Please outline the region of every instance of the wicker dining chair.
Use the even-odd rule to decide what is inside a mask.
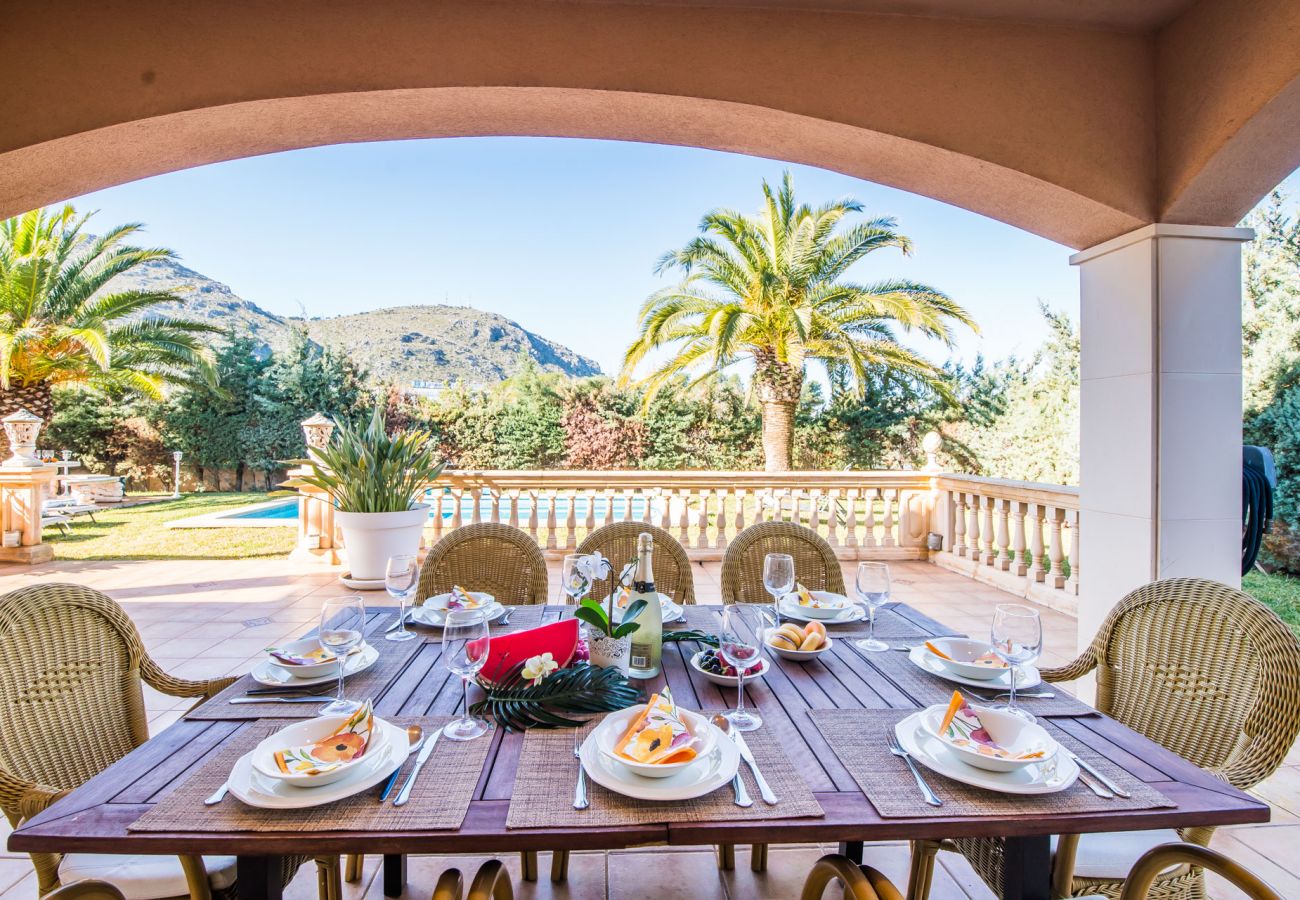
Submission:
[[[1130,593],[1110,612],[1088,649],[1065,667],[1041,669],[1043,679],[1050,682],[1070,681],[1097,671],[1097,709],[1238,788],[1246,790],[1271,775],[1283,761],[1300,732],[1300,642],[1276,614],[1245,593],[1210,580],[1179,578],[1153,582]],[[1136,857],[1152,845],[1180,839],[1204,846],[1209,843],[1213,827],[1194,827],[1181,830],[1059,836],[1053,857],[1053,892],[1058,898],[1092,894],[1119,897],[1124,877]],[[995,892],[999,892],[1003,841],[994,837],[941,842],[914,841],[909,898],[927,897],[937,849],[961,851]],[[1186,864],[1157,877],[1150,896],[1162,900],[1201,900],[1207,895],[1200,865]]]
[[[842,569],[830,544],[813,530],[797,523],[776,521],[759,523],[746,528],[731,541],[725,553],[722,565],[721,588],[723,603],[772,603],[772,598],[763,585],[764,558],[769,553],[787,553],[793,557],[797,581],[808,588],[843,594],[845,590]]]
[[[672,597],[678,604],[696,604],[692,565],[684,548],[672,535],[662,528],[642,522],[627,521],[608,524],[594,530],[581,542],[576,552],[584,555],[598,552],[611,563],[611,575],[593,584],[590,595],[597,598],[607,598],[625,565],[636,558],[638,536],[643,532],[651,533],[654,542],[653,571],[657,591]]]
[[[1140,855],[1123,880],[1119,900],[1153,900],[1161,894],[1150,892],[1166,870],[1175,867],[1192,867],[1209,870],[1224,878],[1250,900],[1282,900],[1281,896],[1261,879],[1227,856],[1198,844],[1174,842],[1155,846]],[[827,887],[838,880],[848,900],[899,900],[900,895],[895,887],[883,874],[872,868],[858,865],[842,855],[830,854],[816,861],[806,880],[800,900],[821,900]],[[1090,894],[1078,900],[1105,900],[1105,894]]]
[[[482,864],[471,883],[467,900],[513,900],[514,895],[513,886],[509,873],[499,860],[493,859]],[[463,877],[459,869],[451,868],[442,873],[434,889],[432,900],[461,900],[465,897],[464,892]]]
[[[84,879],[60,887],[45,895],[44,900],[126,900],[125,894],[110,882],[94,879]]]
[[[143,683],[168,696],[208,699],[235,679],[186,680],[167,675],[149,655],[132,621],[116,602],[98,591],[79,585],[54,583],[21,588],[0,597],[0,734],[0,805],[12,826],[33,817],[149,739],[142,687]],[[109,877],[128,897],[189,896],[196,898],[233,894],[235,886],[234,857],[169,857],[76,853],[31,853],[42,896],[66,881]],[[337,884],[337,858],[320,857],[321,884],[331,889]],[[296,858],[286,868],[286,882],[303,861]]]
[[[548,581],[546,561],[536,541],[524,531],[508,525],[493,523],[474,523],[457,528],[439,540],[429,551],[422,566],[415,604],[420,605],[430,597],[450,591],[453,585],[459,585],[468,590],[488,592],[504,605],[523,605],[546,604],[548,595]]]

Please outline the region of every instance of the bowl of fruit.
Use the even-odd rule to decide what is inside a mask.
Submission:
[[[787,622],[776,628],[769,628],[764,631],[764,641],[771,650],[783,658],[798,662],[808,662],[815,659],[830,648],[833,642],[827,634],[825,626],[820,621],[811,621],[802,625],[792,622]]]
[[[704,649],[691,658],[691,665],[713,683],[725,686],[736,686],[738,682],[738,670],[725,661],[717,649]],[[747,680],[764,675],[770,666],[766,659],[760,659],[752,664],[746,671],[745,676]]]

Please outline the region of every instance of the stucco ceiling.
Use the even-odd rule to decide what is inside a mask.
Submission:
[[[1172,21],[1193,4],[1196,0],[580,0],[586,2],[658,5],[782,8],[840,11],[1050,23],[1071,26],[1142,32],[1157,30]]]

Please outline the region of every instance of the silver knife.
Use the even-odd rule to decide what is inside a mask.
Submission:
[[[230,699],[227,703],[234,704],[261,703],[310,703],[321,704],[329,702],[334,698],[328,696],[324,697],[316,696],[309,697],[305,696],[254,696],[252,697],[242,697]]]
[[[420,773],[423,766],[431,754],[442,732],[441,728],[430,735],[426,744],[417,757],[416,762],[413,768],[393,804],[395,807],[404,805],[408,800],[415,781]]]
[[[734,741],[741,756],[751,771],[759,788],[763,801],[770,805],[775,805],[780,801],[766,781],[756,764],[752,753],[746,742],[742,732],[737,731],[733,732]]]
[[[1117,785],[1110,779],[1077,755],[1067,749],[1066,751],[1078,766],[1089,774],[1115,795],[1125,799],[1130,799],[1131,795],[1128,791]]]

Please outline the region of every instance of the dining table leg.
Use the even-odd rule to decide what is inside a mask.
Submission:
[[[281,900],[283,893],[284,866],[282,856],[244,856],[237,856],[236,867],[238,890],[240,900]]]
[[[864,846],[864,842],[860,841],[845,841],[839,843],[839,853],[848,858],[856,864],[861,865],[863,860]]]
[[[405,890],[407,875],[406,854],[387,854],[383,855],[382,882],[384,897],[399,897]]]
[[[1002,900],[1049,900],[1051,876],[1051,860],[1050,837],[1045,835],[1006,837],[1002,863]]]

